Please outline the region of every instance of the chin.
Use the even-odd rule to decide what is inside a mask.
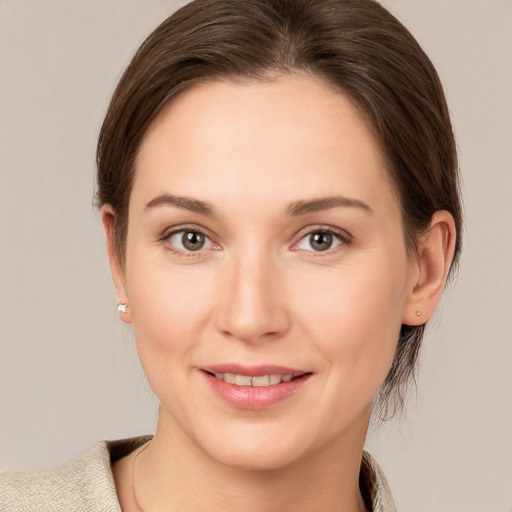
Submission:
[[[263,451],[247,444],[244,446],[233,446],[226,450],[212,450],[210,456],[218,462],[230,468],[243,471],[260,472],[278,471],[294,464],[303,454],[295,450],[285,450],[275,445],[269,444]]]
[[[298,432],[293,433],[279,424],[269,423],[270,424],[235,425],[233,424],[224,429],[218,428],[213,431],[197,432],[190,438],[208,458],[230,468],[248,471],[269,471],[278,470],[291,465],[306,454],[305,448],[311,444]]]
[[[322,452],[325,448],[330,449],[338,436],[333,432],[324,431],[322,436],[314,435],[312,429],[307,429],[307,423],[291,425],[272,422],[261,424],[230,425],[226,428],[213,431],[204,431],[195,436],[195,441],[206,454],[213,460],[227,467],[239,470],[264,472],[269,471],[276,471],[290,467],[310,457],[314,457],[315,452]]]

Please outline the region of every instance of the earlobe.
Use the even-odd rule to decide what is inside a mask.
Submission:
[[[115,241],[114,222],[115,216],[115,212],[111,205],[104,205],[101,209],[101,218],[105,234],[106,246],[113,282],[116,290],[119,303],[117,309],[121,319],[126,323],[131,323],[131,314],[129,306],[129,300],[126,288],[126,281],[124,268],[120,260]],[[119,305],[127,306],[120,309]]]
[[[404,308],[402,322],[403,324],[412,326],[424,324],[432,317],[442,296],[453,257],[455,248],[456,234],[455,224],[452,215],[448,212],[443,210],[435,213],[432,218],[428,229],[420,238],[418,245],[418,254],[413,281],[410,285],[411,289]]]

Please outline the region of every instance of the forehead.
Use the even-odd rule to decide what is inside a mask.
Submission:
[[[212,192],[237,189],[239,193],[251,192],[252,196],[260,195],[263,200],[276,195],[271,186],[279,187],[280,199],[293,201],[297,195],[331,195],[335,186],[337,193],[364,196],[366,200],[378,201],[392,193],[381,152],[372,132],[357,109],[347,97],[317,78],[305,75],[288,75],[264,82],[246,81],[219,81],[197,85],[182,92],[167,105],[147,131],[138,154],[133,194],[150,200],[152,195],[167,192],[186,195],[212,196]]]

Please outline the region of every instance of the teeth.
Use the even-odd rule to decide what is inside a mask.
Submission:
[[[250,376],[227,373],[214,373],[216,378],[230,384],[235,384],[241,386],[263,387],[280,384],[282,382],[289,382],[292,380],[293,376],[289,374],[285,375],[277,375],[277,374],[258,376]]]
[[[252,378],[249,376],[240,375],[236,375],[235,378],[235,384],[241,386],[251,386],[252,384]]]
[[[270,378],[269,374],[264,376],[258,376],[252,377],[252,386],[260,387],[269,386],[270,382]]]
[[[234,374],[226,373],[225,372],[223,379],[226,382],[231,384],[235,384],[236,378]],[[221,373],[220,375],[222,375]],[[222,381],[222,378],[221,379]]]
[[[272,385],[279,384],[282,380],[280,375],[270,375],[269,382],[270,380],[269,384]]]

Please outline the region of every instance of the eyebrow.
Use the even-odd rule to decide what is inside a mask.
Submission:
[[[332,196],[334,197],[329,197],[310,200],[303,200],[292,203],[288,208],[288,213],[293,216],[299,216],[307,213],[329,209],[337,207],[347,207],[360,209],[372,214],[374,213],[371,207],[367,204],[357,199],[338,196]]]
[[[325,210],[337,207],[344,207],[357,208],[365,211],[369,213],[373,213],[372,208],[367,204],[357,199],[349,198],[337,196],[323,198],[297,201],[290,204],[287,210],[288,214],[292,216],[298,216],[313,212]],[[200,200],[168,194],[161,194],[145,204],[145,210],[161,206],[172,206],[187,210],[196,213],[211,216],[215,215],[215,210],[211,204]]]
[[[161,206],[173,206],[190,211],[195,213],[212,216],[214,213],[214,209],[212,205],[206,202],[190,198],[165,194],[161,194],[145,204],[145,210]]]

